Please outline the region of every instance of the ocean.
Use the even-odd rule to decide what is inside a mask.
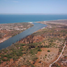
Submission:
[[[67,19],[67,15],[0,15],[0,24],[5,23],[12,23],[25,22],[31,22],[44,21],[57,20]]]

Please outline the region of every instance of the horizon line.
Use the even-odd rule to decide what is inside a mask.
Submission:
[[[1,15],[67,15],[67,14],[0,14]]]

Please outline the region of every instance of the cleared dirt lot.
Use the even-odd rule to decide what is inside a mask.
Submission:
[[[42,67],[42,64],[44,66],[51,63],[53,61],[57,58],[58,53],[59,49],[57,48],[44,48],[40,49],[43,51],[37,53],[38,60],[36,61],[35,66],[38,67]]]

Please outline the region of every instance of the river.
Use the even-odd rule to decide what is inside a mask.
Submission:
[[[19,34],[15,36],[10,38],[2,43],[0,43],[0,50],[7,47],[20,40],[23,38],[24,38],[29,35],[30,35],[40,29],[46,26],[46,25],[38,23],[34,23],[33,22],[34,26],[26,30]]]

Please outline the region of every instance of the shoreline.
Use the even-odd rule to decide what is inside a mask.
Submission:
[[[8,36],[10,37],[6,37],[2,39],[0,39],[0,43],[1,43],[7,40],[13,36]]]
[[[32,53],[36,56],[35,59],[37,57],[39,59],[36,59],[35,63],[33,62],[35,61],[31,59],[32,63],[30,64],[34,63],[33,65],[37,67],[38,66],[40,66],[38,64],[42,65],[41,64],[42,62],[44,66],[45,63],[45,66],[43,67],[48,67],[50,64],[56,60],[60,53],[60,50],[62,50],[63,44],[65,39],[67,35],[66,33],[67,29],[67,26],[63,25],[60,25],[56,24],[58,25],[54,24],[53,25],[51,24],[47,24],[48,26],[47,25],[45,29],[44,25],[44,22],[42,22],[43,24],[41,25],[43,25],[40,29],[41,24],[40,26],[41,23],[39,23],[39,29],[34,31],[37,31],[35,32],[34,32],[27,36],[26,37],[20,37],[22,38],[19,40],[16,41],[18,42],[13,43],[12,46],[8,46],[8,47],[2,50],[5,52],[4,50],[7,49],[11,50],[9,49],[13,48],[13,51],[14,50],[15,50],[19,53],[20,47],[22,50],[20,52],[23,52],[19,54],[21,54],[23,53],[24,55],[23,54],[22,57],[25,56],[26,61],[27,60],[30,60],[26,58],[27,56],[28,58],[27,54],[31,57],[32,58],[34,57],[30,56],[31,53],[31,51],[29,55],[27,52],[28,52],[33,50],[33,52],[35,53]],[[38,23],[37,23],[33,29],[29,30],[26,32],[24,32],[24,34],[25,36],[25,33],[33,31],[35,29],[37,29]],[[36,49],[37,47],[41,49],[38,51],[37,52],[37,54],[34,50],[37,50],[38,49]],[[13,56],[12,57],[16,57],[17,55],[16,54]],[[11,53],[9,53],[9,56],[11,56]],[[6,54],[8,55],[8,51],[9,52],[8,50]],[[18,60],[20,60],[20,57],[19,59],[15,58]],[[12,42],[10,41],[12,40],[8,41],[8,42]],[[3,45],[2,43],[3,47],[6,43]],[[53,28],[48,27],[50,26]],[[13,39],[16,40],[16,38]],[[23,63],[23,61],[20,62]],[[62,27],[57,27],[60,26]],[[12,58],[9,59],[11,60]],[[14,49],[13,47],[15,47]],[[22,55],[20,55],[18,55],[20,56]],[[21,35],[22,36],[23,34]],[[32,45],[34,46],[31,46]],[[4,64],[4,61],[3,62]]]
[[[52,24],[57,24],[66,25],[67,26],[65,23],[54,23],[59,21],[63,21],[67,20],[67,19],[62,19],[60,20],[56,20],[44,21],[38,21],[35,23],[39,23],[47,25],[47,26],[40,29],[40,30],[46,28],[46,27],[51,28],[52,28],[49,24],[49,23]],[[10,37],[6,37],[2,39],[0,39],[0,43],[1,43],[7,40],[13,36],[8,36]],[[29,23],[34,25],[33,22],[26,22],[24,23]],[[14,23],[3,23],[6,24],[16,24]],[[23,23],[25,22],[21,22],[19,23]],[[39,30],[38,29],[38,31],[39,31]],[[37,32],[37,31],[36,30],[36,32]],[[35,33],[35,32],[34,31],[34,33]]]
[[[0,23],[1,24],[10,24],[21,23],[29,23],[34,24],[30,22],[14,22],[12,23]]]
[[[50,20],[38,21],[34,21],[37,23],[38,22],[42,22],[47,21],[45,22],[56,21],[61,21],[59,20],[63,21],[61,20],[67,20],[67,19],[59,19],[55,20]],[[30,21],[26,22],[16,22],[10,23],[12,22],[8,23],[0,23],[1,24],[8,24],[19,23],[30,23],[34,24],[31,22],[35,22],[33,21]]]
[[[0,28],[0,36],[1,38],[0,38],[0,43],[2,43],[10,38],[18,34],[20,34],[22,32],[27,29],[35,25],[34,24],[30,22],[27,23],[24,23],[24,22],[23,23],[5,23],[5,24],[0,24],[0,26],[4,26]],[[15,31],[10,29],[11,28],[10,25],[12,26],[12,28],[16,29]],[[15,34],[12,34],[10,35],[11,32],[15,32],[16,31],[16,33]],[[4,33],[6,35],[2,36],[2,33]],[[21,25],[19,26],[19,24]],[[25,25],[27,25],[27,27]],[[13,26],[15,26],[15,28]],[[9,27],[7,28],[7,27]],[[20,28],[20,27],[22,27]],[[24,25],[23,24],[24,24]],[[16,26],[15,25],[16,25]],[[5,28],[6,27],[6,28]],[[9,28],[9,29],[8,28]],[[22,29],[21,29],[22,28]],[[18,30],[17,29],[18,29]],[[2,37],[1,36],[2,36]]]
[[[67,20],[67,19],[61,19],[62,20],[38,21],[36,23],[41,23],[41,24],[44,24],[47,25],[47,26],[40,29],[41,30],[47,27],[49,28],[52,28],[52,26],[50,24],[59,24],[59,23],[54,23],[59,21],[64,21]],[[2,43],[10,38],[13,36],[5,37],[6,38],[0,39],[0,43]],[[33,22],[25,22],[25,23],[29,23],[34,25]],[[15,24],[15,23],[4,23],[4,24]],[[66,25],[67,26],[65,23],[60,23],[61,25]],[[22,22],[23,24],[24,22]],[[21,22],[20,22],[21,23]],[[49,23],[50,23],[50,24]],[[39,31],[39,30],[38,30]],[[36,32],[37,32],[37,31]],[[34,32],[35,33],[35,32]]]

